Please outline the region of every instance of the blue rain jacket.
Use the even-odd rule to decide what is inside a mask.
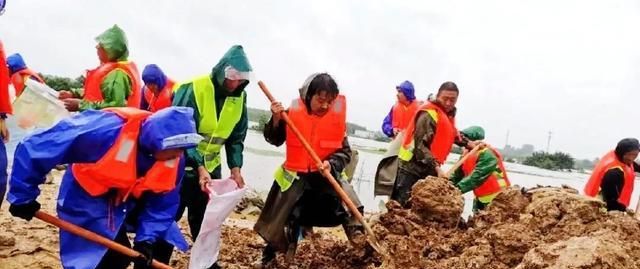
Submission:
[[[98,161],[115,143],[124,121],[113,113],[105,111],[88,110],[73,117],[63,120],[52,128],[32,134],[20,143],[16,149],[14,165],[9,184],[8,201],[12,204],[21,204],[35,200],[40,192],[38,186],[44,182],[45,175],[58,164],[89,163]],[[180,183],[183,173],[185,162],[183,157],[180,162],[178,178],[169,180],[176,180],[176,188],[168,193],[158,194],[147,192],[138,199],[132,197],[126,202],[114,207],[112,200],[115,195],[111,193],[92,198],[77,182],[69,168],[64,176],[60,188],[57,203],[57,213],[60,218],[111,239],[115,238],[116,234],[125,222],[125,217],[128,230],[136,233],[134,242],[146,241],[152,243],[161,238],[185,251],[188,247],[174,219],[180,201],[179,196]],[[143,176],[155,162],[152,153],[164,148],[193,147],[198,143],[187,139],[180,139],[177,144],[175,139],[170,143],[162,143],[166,138],[195,135],[195,126],[192,108],[166,108],[149,117],[142,125],[137,156],[137,165],[138,175]],[[102,246],[61,230],[60,235],[60,246],[61,260],[65,269],[94,269],[108,249]]]

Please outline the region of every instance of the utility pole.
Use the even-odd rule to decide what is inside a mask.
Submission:
[[[510,132],[511,131],[507,130],[505,144],[504,148],[506,148],[509,144],[509,136]]]
[[[552,137],[552,132],[550,131],[548,132],[548,136],[547,147],[546,152],[549,153],[550,146],[550,142]]]

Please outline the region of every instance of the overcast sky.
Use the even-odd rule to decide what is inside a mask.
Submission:
[[[424,99],[443,82],[449,80],[456,82],[461,90],[457,120],[459,128],[478,124],[486,129],[488,142],[502,148],[509,130],[509,145],[531,143],[538,149],[546,148],[548,132],[552,131],[551,150],[567,151],[579,158],[598,158],[622,138],[640,136],[640,125],[635,120],[640,93],[640,3],[635,1],[477,1],[189,1],[7,0],[7,10],[0,18],[0,36],[8,53],[21,52],[30,67],[40,72],[75,77],[97,65],[94,37],[116,22],[127,32],[132,59],[142,68],[145,64],[156,63],[170,76],[181,81],[208,72],[227,49],[234,44],[243,44],[255,71],[255,78],[265,81],[277,97],[286,103],[297,94],[297,89],[310,73],[326,71],[333,75],[348,99],[348,120],[378,131],[383,118],[395,101],[395,85],[409,79],[416,85],[418,98]],[[248,102],[251,107],[268,109],[269,104],[253,82],[248,88]]]

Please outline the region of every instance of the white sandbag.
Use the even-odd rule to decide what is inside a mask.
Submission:
[[[225,179],[221,180],[214,180],[208,187],[210,191],[210,198],[205,213],[200,232],[191,250],[191,255],[189,265],[189,269],[207,269],[217,261],[221,244],[221,227],[224,221],[231,213],[242,198],[247,189],[246,187],[239,189],[236,183],[231,179]]]

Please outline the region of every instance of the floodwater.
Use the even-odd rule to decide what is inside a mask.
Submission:
[[[284,146],[276,147],[269,144],[265,141],[261,133],[249,130],[245,143],[244,166],[242,170],[246,182],[260,192],[266,194],[271,186],[273,181],[272,175],[278,165],[284,161]],[[387,147],[387,143],[353,137],[348,137],[352,147],[359,150],[359,161],[352,183],[367,212],[377,212],[381,201],[386,201],[387,197],[379,196],[373,197],[373,181],[377,166],[383,156],[383,152]],[[590,175],[585,173],[552,171],[513,163],[505,163],[512,184],[524,187],[533,187],[538,185],[549,186],[557,186],[566,185],[581,190]],[[471,213],[473,194],[468,192],[465,196],[465,217]],[[640,192],[639,188],[635,188],[631,205],[635,208]],[[445,167],[446,168],[456,161],[460,157],[456,154],[451,154]]]
[[[267,143],[260,132],[249,130],[245,143],[244,164],[242,170],[246,183],[265,196],[273,182],[273,172],[284,160],[284,146],[276,147]],[[354,137],[348,137],[352,147],[359,150],[359,161],[352,183],[367,212],[376,212],[387,197],[381,196],[373,197],[373,181],[378,163],[382,158],[388,143]],[[512,184],[524,187],[533,187],[537,185],[546,185],[556,186],[567,185],[581,191],[589,175],[584,173],[552,171],[513,163],[505,163]],[[7,121],[11,134],[11,139],[7,146],[10,165],[13,159],[13,153],[19,141],[33,131],[25,131],[17,127],[11,116]],[[471,213],[473,194],[468,192],[465,196],[465,217]],[[640,188],[635,188],[631,204],[634,209],[640,194]],[[449,166],[459,158],[458,154],[451,154],[445,167]],[[223,176],[228,175],[228,169],[223,159]]]

